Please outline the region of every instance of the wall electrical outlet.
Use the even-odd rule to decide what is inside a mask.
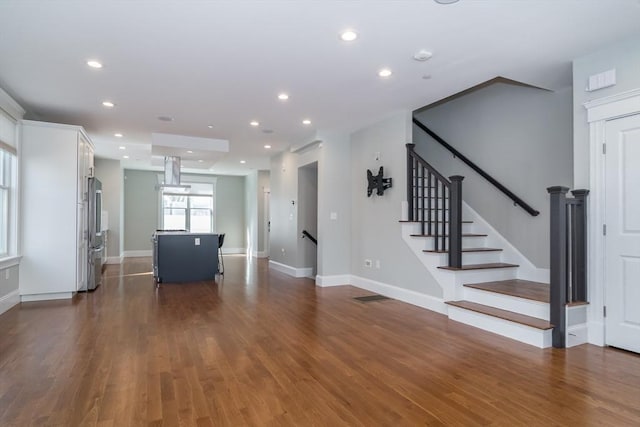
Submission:
[[[195,245],[198,246],[200,245],[200,238],[195,238]]]
[[[368,259],[365,259],[364,262],[364,266],[369,268],[373,267],[371,266],[373,265],[372,260]]]
[[[375,264],[376,269],[380,269],[380,260],[377,260],[376,259]]]
[[[8,267],[5,271],[5,280],[9,280],[10,278],[10,270]]]

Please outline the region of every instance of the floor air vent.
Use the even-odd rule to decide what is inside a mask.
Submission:
[[[382,295],[376,294],[377,295],[373,295],[358,297],[353,298],[361,302],[368,302],[386,300],[391,299],[387,297]]]

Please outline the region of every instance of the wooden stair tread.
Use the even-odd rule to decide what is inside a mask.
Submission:
[[[462,251],[463,253],[468,252],[486,252],[501,251],[504,249],[496,248],[488,248],[482,247],[484,248],[463,248]],[[423,250],[423,252],[432,253],[448,253],[448,251],[446,250]]]
[[[464,265],[459,268],[455,267],[443,266],[437,268],[454,271],[462,271],[473,270],[486,269],[503,268],[507,268],[518,267],[520,266],[515,264],[501,263],[487,263],[483,264],[474,264]]]
[[[507,280],[479,283],[463,284],[466,287],[517,297],[546,303],[549,303],[550,299],[550,289],[549,284],[531,281],[516,279],[511,280]]]
[[[465,232],[464,234],[463,232],[462,237],[485,237],[488,235],[486,234],[466,233]],[[409,236],[414,237],[435,237],[435,235],[423,234],[412,234]],[[438,235],[438,237],[448,237],[448,235]]]
[[[542,330],[552,329],[553,325],[545,320],[529,316],[476,303],[467,301],[447,301],[446,304],[457,307],[477,312],[483,314],[514,322],[534,328]]]

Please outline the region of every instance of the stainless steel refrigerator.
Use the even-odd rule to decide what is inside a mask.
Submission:
[[[94,290],[101,284],[102,262],[104,251],[105,251],[101,224],[102,208],[102,184],[97,178],[89,178],[88,189],[88,275],[87,286],[86,290],[90,291]]]

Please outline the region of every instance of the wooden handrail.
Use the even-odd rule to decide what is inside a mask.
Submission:
[[[533,216],[537,216],[540,212],[534,209],[486,172],[454,148],[420,121],[414,117],[412,122],[439,143],[456,157],[457,157],[497,188],[508,197],[513,200],[515,204],[519,206]]]

